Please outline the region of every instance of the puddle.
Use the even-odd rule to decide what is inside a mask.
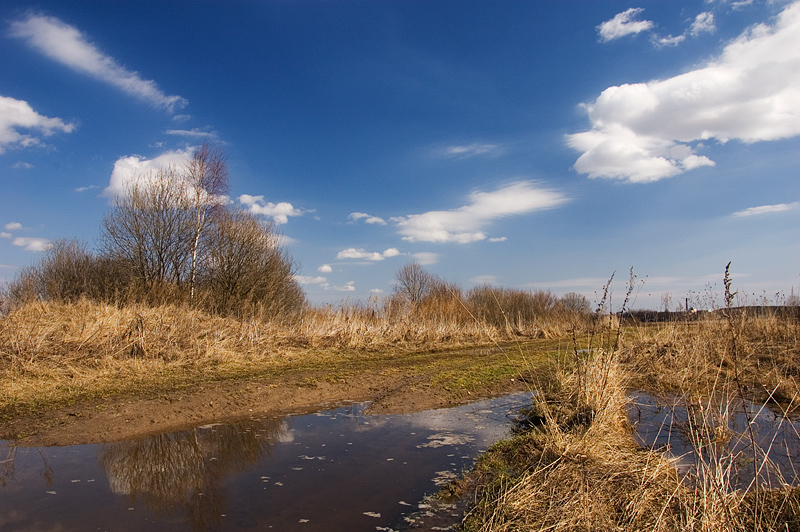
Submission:
[[[642,392],[634,392],[627,414],[635,430],[635,435],[640,445],[660,451],[674,462],[680,474],[702,475],[702,463],[717,463],[720,467],[715,471],[724,477],[731,488],[738,489],[749,487],[755,477],[754,463],[758,463],[760,485],[777,487],[783,484],[800,485],[800,421],[790,419],[766,406],[735,400],[727,404],[704,404],[702,414],[696,406],[690,410],[684,401],[676,399],[664,400]],[[757,452],[755,461],[748,423],[752,429],[752,437],[756,444]],[[699,442],[700,434],[705,435],[702,446]]]
[[[0,530],[33,531],[100,530],[128,531],[283,530],[323,531],[394,530],[409,515],[419,511],[423,497],[471,467],[478,455],[509,432],[513,415],[530,404],[530,394],[517,394],[458,407],[403,415],[381,416],[365,415],[366,403],[323,412],[275,419],[254,417],[235,423],[222,423],[111,444],[37,448],[17,447],[0,440]]]

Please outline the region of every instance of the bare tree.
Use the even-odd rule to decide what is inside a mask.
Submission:
[[[208,255],[203,263],[198,279],[198,285],[203,287],[205,297],[214,312],[224,314],[260,313],[269,316],[291,313],[300,309],[305,303],[305,297],[299,285],[294,278],[294,265],[280,244],[280,239],[269,224],[265,224],[251,213],[239,209],[218,214],[208,236]]]
[[[434,287],[438,283],[438,278],[434,275],[428,272],[417,262],[412,262],[407,264],[398,270],[395,276],[394,293],[413,304],[419,304],[423,299]]]
[[[185,180],[194,213],[193,237],[191,244],[191,261],[189,274],[190,298],[194,298],[195,292],[196,274],[200,257],[200,249],[204,235],[207,229],[213,222],[214,215],[224,210],[223,203],[221,197],[228,192],[228,180],[229,176],[226,158],[219,148],[210,146],[208,142],[204,142],[201,146],[195,149],[191,158],[185,167]]]
[[[561,305],[567,310],[583,314],[587,314],[591,312],[591,305],[588,299],[584,295],[574,292],[570,292],[563,295],[560,300]]]
[[[173,167],[137,179],[126,191],[115,198],[113,209],[103,221],[103,245],[106,256],[128,263],[135,276],[152,288],[157,283],[173,283],[179,286],[186,281],[190,269],[195,221],[186,196],[183,178]]]

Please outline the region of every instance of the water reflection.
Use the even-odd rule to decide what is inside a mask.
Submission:
[[[102,445],[98,452],[98,461],[106,472],[111,492],[128,496],[130,505],[143,503],[160,515],[183,513],[196,531],[218,527],[226,505],[226,493],[221,484],[226,475],[244,470],[261,460],[288,430],[285,421],[271,419],[262,421],[251,421],[234,425],[212,425],[181,432],[162,434],[124,442]]]
[[[724,474],[731,489],[747,488],[756,476],[756,466],[760,484],[769,487],[777,487],[786,484],[797,485],[800,481],[800,422],[790,419],[766,406],[736,399],[689,404],[679,399],[661,399],[642,392],[634,392],[628,414],[640,444],[660,451],[673,460],[681,474],[699,477],[715,468]],[[755,460],[749,427],[756,447]]]
[[[392,416],[366,415],[367,404],[278,419],[256,417],[235,423],[218,424],[111,444],[33,449],[19,447],[0,441],[2,469],[0,492],[0,530],[36,531],[53,530],[180,531],[298,529],[308,532],[336,530],[389,530],[418,510],[424,497],[471,466],[481,451],[508,433],[513,415],[531,403],[529,394],[518,394],[454,408]]]

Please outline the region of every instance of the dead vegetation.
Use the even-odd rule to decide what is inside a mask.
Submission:
[[[771,443],[758,438],[752,426],[768,401],[784,417],[797,406],[800,391],[793,368],[799,358],[797,314],[753,315],[734,309],[729,272],[725,270],[725,308],[702,319],[658,325],[594,329],[587,350],[575,349],[557,363],[550,382],[541,382],[528,421],[534,427],[495,447],[483,458],[469,482],[476,504],[463,523],[465,530],[487,532],[526,530],[570,531],[613,530],[693,531],[800,530],[800,490],[783,477],[771,458]],[[625,414],[629,401],[625,391],[645,385],[670,394],[689,414],[684,425],[663,430],[681,430],[692,448],[693,466],[681,471],[661,449],[640,448],[635,442]],[[736,435],[731,430],[735,416],[746,416],[746,428]],[[800,452],[800,435],[795,434],[793,454]],[[751,471],[742,483],[741,472]]]

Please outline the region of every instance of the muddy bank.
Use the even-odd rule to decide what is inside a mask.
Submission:
[[[4,422],[0,434],[0,438],[12,440],[23,446],[43,446],[114,442],[138,436],[179,429],[215,420],[239,418],[256,412],[278,415],[315,411],[324,406],[332,407],[353,402],[371,401],[370,413],[383,414],[411,412],[454,405],[510,392],[527,390],[529,386],[511,373],[501,378],[486,379],[468,386],[449,387],[442,382],[442,364],[449,372],[470,372],[481,366],[486,357],[496,358],[497,353],[490,351],[480,352],[424,355],[406,364],[395,361],[332,375],[326,368],[304,369],[290,369],[244,380],[203,383],[146,397],[127,397],[104,400],[84,401],[36,415],[18,416]]]

